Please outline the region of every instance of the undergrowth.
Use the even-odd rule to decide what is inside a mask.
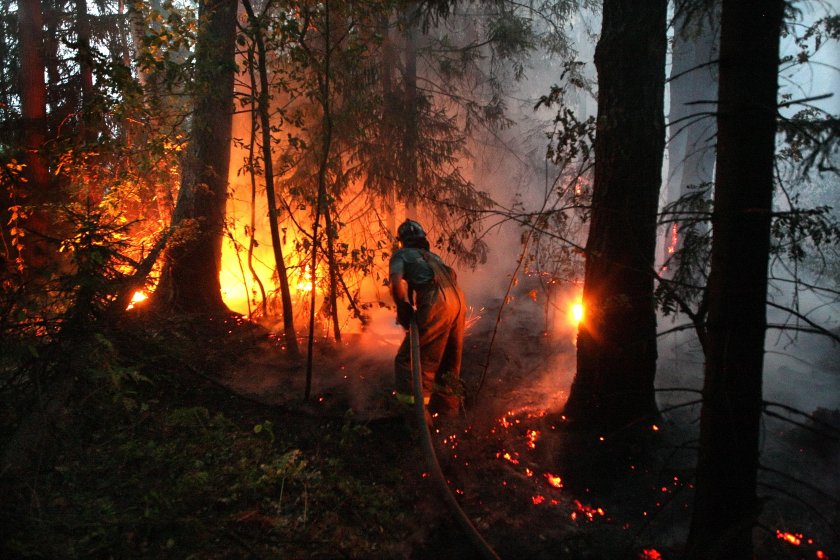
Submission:
[[[264,406],[239,398],[195,375],[203,357],[201,337],[162,337],[160,331],[144,338],[123,331],[90,358],[109,371],[99,371],[73,395],[72,423],[63,430],[35,470],[3,479],[4,499],[0,508],[3,531],[1,554],[5,558],[247,558],[259,557],[326,558],[397,558],[406,555],[408,527],[406,523],[407,493],[393,492],[402,479],[396,464],[373,468],[352,458],[379,445],[371,431],[348,421],[322,420]]]

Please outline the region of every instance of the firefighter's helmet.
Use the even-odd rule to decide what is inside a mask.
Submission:
[[[407,220],[398,227],[397,236],[400,242],[405,243],[414,240],[424,239],[426,235],[422,227],[418,222],[411,220]]]

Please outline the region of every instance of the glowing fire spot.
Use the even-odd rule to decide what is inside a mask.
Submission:
[[[532,496],[532,501],[534,505],[538,505],[544,502],[545,501],[545,497],[541,495],[536,495],[538,496]]]
[[[577,513],[579,512],[583,514],[590,522],[594,520],[595,516],[605,516],[605,511],[601,507],[595,508],[582,504],[579,500],[575,500],[574,503],[578,511],[578,512],[572,512],[571,517],[572,521],[577,519]]]
[[[544,477],[545,477],[549,484],[557,488],[562,488],[563,486],[562,480],[560,476],[557,476],[550,473],[544,473]]]
[[[803,534],[796,534],[788,532],[783,532],[779,530],[776,530],[776,535],[778,539],[783,540],[795,546],[799,546],[801,545]]]
[[[527,434],[527,446],[531,449],[536,449],[536,440],[538,439],[540,432],[536,430],[528,430],[526,436]]]
[[[662,555],[655,549],[643,549],[639,555],[640,560],[662,560]]]
[[[314,283],[314,278],[309,265],[306,266],[297,283],[296,286],[298,292],[310,293],[312,291]]]
[[[136,304],[137,304],[148,299],[148,295],[143,291],[141,290],[134,293],[130,302],[126,308],[126,310],[130,310],[135,308]]]
[[[503,451],[496,453],[496,458],[501,458],[512,463],[513,465],[519,464],[519,460],[513,456],[509,452]],[[518,453],[514,452],[514,455],[518,455]]]
[[[671,227],[670,237],[669,244],[667,250],[668,255],[673,255],[676,251],[677,246],[678,242],[678,227],[677,223],[673,223]]]
[[[580,323],[583,319],[584,315],[584,307],[582,301],[578,301],[571,305],[570,311],[570,315],[572,322],[576,325]]]

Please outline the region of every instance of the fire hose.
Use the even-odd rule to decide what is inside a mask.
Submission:
[[[460,506],[444,476],[435,451],[426,417],[426,412],[422,387],[419,333],[416,318],[412,316],[410,322],[410,352],[415,413],[420,434],[421,442],[427,465],[445,501],[451,512],[476,550],[485,558],[489,560],[501,560],[492,548],[483,538]]]

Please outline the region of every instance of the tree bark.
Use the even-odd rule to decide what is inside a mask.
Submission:
[[[22,224],[28,233],[23,240],[20,265],[38,270],[55,259],[55,247],[51,247],[44,236],[50,231],[54,222],[48,205],[56,200],[53,183],[50,179],[46,149],[48,135],[47,108],[47,92],[45,79],[44,32],[44,17],[40,0],[22,0],[19,4],[19,36],[20,56],[22,153],[21,160],[26,166],[23,172],[26,183],[22,184],[19,192],[22,204],[29,207]]]
[[[291,294],[279,230],[279,218],[276,195],[274,187],[274,174],[271,148],[272,142],[269,108],[269,89],[266,48],[262,37],[260,24],[249,1],[244,0],[243,4],[254,28],[254,39],[257,49],[257,59],[260,88],[257,101],[262,137],[263,165],[267,200],[269,212],[269,226],[275,263],[280,285],[286,346],[292,356],[298,356],[300,352],[295,328]]]
[[[697,6],[692,0],[684,1],[678,6],[674,19],[675,36],[673,42],[671,75],[669,83],[670,105],[668,120],[668,202],[672,203],[689,194],[704,192],[708,199],[711,195],[710,185],[713,179],[715,155],[714,144],[716,129],[714,114],[718,83],[716,61],[719,48],[719,1],[715,1],[711,9]],[[665,233],[662,260],[667,263],[682,246],[683,235],[674,235],[673,227],[679,228],[682,224],[671,222]]]
[[[780,35],[784,6],[783,0],[758,3],[723,0],[722,9],[717,161],[715,184],[711,270],[707,288],[709,305],[704,394],[694,507],[687,547],[688,559],[748,560],[752,558],[752,530],[759,510],[756,492],[766,310],[767,281],[773,187]]]
[[[329,203],[327,199],[327,174],[332,144],[333,123],[331,101],[331,59],[332,39],[330,2],[326,1],[324,5],[324,44],[323,75],[318,76],[319,102],[322,108],[322,121],[323,129],[322,134],[321,159],[318,172],[317,195],[314,214],[310,268],[312,279],[312,288],[310,292],[309,332],[308,339],[306,378],[304,400],[310,399],[313,372],[316,294],[316,279],[318,259],[319,233],[321,214],[329,212]]]
[[[599,84],[593,194],[590,229],[587,242],[583,299],[586,311],[578,333],[577,371],[564,412],[571,425],[616,429],[658,416],[654,388],[656,361],[656,321],[653,297],[657,209],[664,145],[664,83],[666,40],[666,0],[652,0],[641,5],[631,0],[605,0],[603,9],[602,32],[595,55]]]
[[[172,222],[181,229],[180,239],[170,246],[156,299],[158,304],[165,304],[179,311],[208,314],[227,313],[228,309],[222,299],[219,277],[226,205],[232,123],[237,0],[208,0],[199,6],[200,28],[196,48],[196,76],[195,107],[190,141],[183,165],[181,186]]]

